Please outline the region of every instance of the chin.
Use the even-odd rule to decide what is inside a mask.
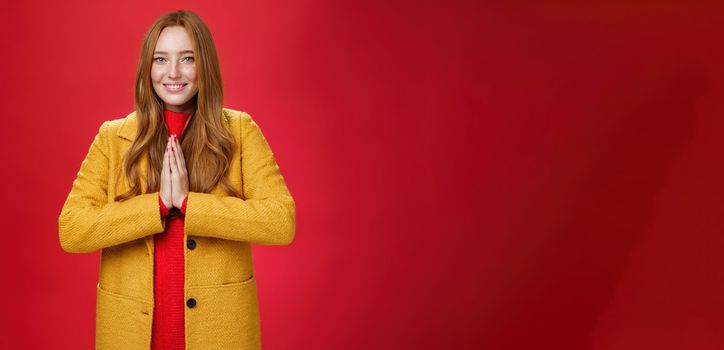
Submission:
[[[185,105],[186,104],[191,100],[189,99],[181,99],[183,100],[175,99],[161,99],[165,102],[164,103],[168,105],[180,107]]]
[[[191,99],[192,98],[184,98],[186,99],[180,98],[168,98],[170,99],[165,98],[161,98],[161,99],[165,104],[170,106],[181,107],[187,104]]]

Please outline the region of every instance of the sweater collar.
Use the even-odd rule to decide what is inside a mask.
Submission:
[[[164,117],[166,125],[170,134],[175,134],[178,139],[182,139],[183,135],[183,131],[186,124],[191,114],[189,113],[182,113],[164,109]]]
[[[164,116],[166,120],[171,119],[178,119],[187,120],[190,115],[190,113],[183,113],[172,111],[168,109],[164,109],[163,112],[164,112]]]
[[[124,118],[120,128],[117,134],[118,136],[127,140],[133,142],[137,136],[138,122],[136,114],[136,111],[132,111]],[[224,121],[227,126],[230,126],[230,122],[228,114],[230,113],[230,110],[224,109],[222,112],[222,116]]]

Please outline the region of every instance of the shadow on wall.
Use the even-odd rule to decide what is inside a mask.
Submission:
[[[484,343],[488,349],[584,349],[589,348],[598,317],[605,310],[620,278],[627,268],[633,249],[640,243],[655,209],[657,191],[667,183],[669,164],[688,143],[697,120],[696,101],[711,88],[711,83],[702,67],[691,65],[662,72],[653,69],[620,86],[588,116],[581,116],[583,125],[560,143],[536,193],[528,197],[519,222],[515,223],[495,285],[489,286],[495,290],[479,319],[484,331]]]

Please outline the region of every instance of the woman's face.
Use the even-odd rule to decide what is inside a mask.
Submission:
[[[195,108],[193,98],[198,91],[196,69],[192,41],[184,27],[180,26],[165,27],[161,32],[154,51],[151,72],[151,79],[154,90],[164,103],[165,108],[176,112],[187,113],[192,113]]]

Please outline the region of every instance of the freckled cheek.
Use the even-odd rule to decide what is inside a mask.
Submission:
[[[151,78],[153,83],[161,83],[164,75],[165,73],[163,69],[157,68],[156,69],[155,67],[151,69]]]
[[[197,76],[195,67],[185,67],[183,73],[187,80],[191,82],[196,82]]]

